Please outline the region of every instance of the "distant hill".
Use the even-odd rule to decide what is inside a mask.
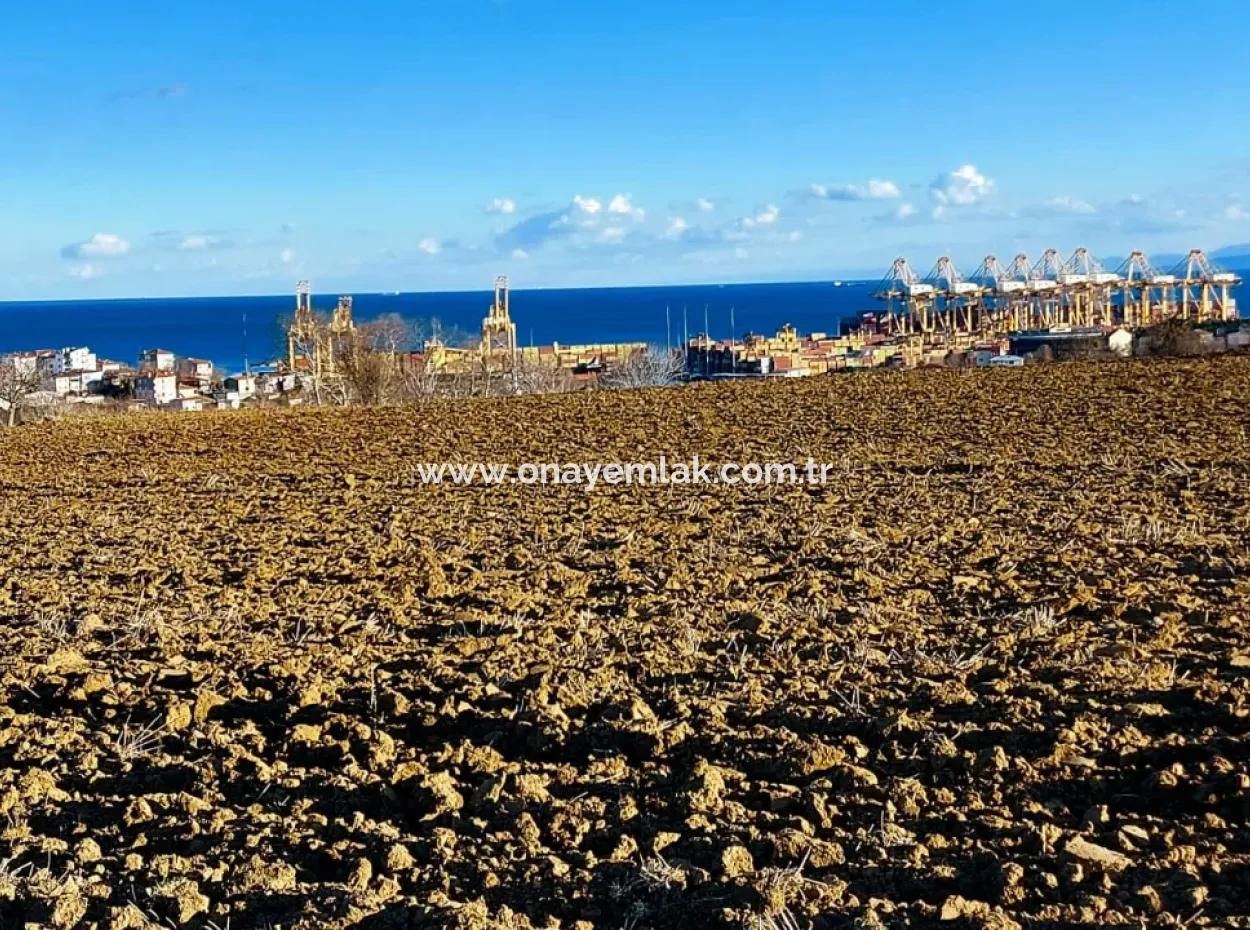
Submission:
[[[1223,247],[1208,254],[1220,265],[1228,269],[1243,270],[1250,269],[1250,243],[1242,243]]]
[[[1225,246],[1206,253],[1221,268],[1240,271],[1250,270],[1250,243]],[[1170,271],[1187,258],[1187,253],[1152,253],[1148,254],[1152,265],[1157,269],[1164,272]],[[1124,256],[1099,256],[1103,268],[1114,269],[1120,267],[1124,260]]]

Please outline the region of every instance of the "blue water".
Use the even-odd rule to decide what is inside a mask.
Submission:
[[[877,282],[846,282],[840,287],[824,283],[710,285],[624,288],[513,290],[510,309],[522,344],[642,341],[661,345],[682,340],[684,307],[690,335],[703,331],[706,306],[708,327],[715,338],[729,338],[732,324],[737,336],[749,331],[770,333],[790,321],[801,332],[836,332],[840,322],[873,308],[870,294]],[[158,347],[183,355],[205,358],[228,370],[241,369],[245,356],[253,365],[285,354],[283,328],[294,310],[294,295],[271,296],[0,303],[0,352],[77,345],[89,345],[101,357],[133,364],[142,349]],[[445,337],[457,329],[469,337],[477,334],[493,295],[486,291],[354,295],[354,316],[359,322],[393,312],[420,323],[427,336],[436,318]],[[338,294],[314,295],[314,308],[332,310]]]

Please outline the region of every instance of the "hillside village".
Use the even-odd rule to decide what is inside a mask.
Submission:
[[[274,370],[250,371],[227,376],[209,360],[177,354],[167,349],[153,348],[142,351],[134,365],[99,357],[89,346],[70,346],[9,353],[0,357],[0,371],[6,372],[6,390],[0,393],[0,410],[7,410],[18,398],[25,409],[57,408],[69,405],[109,406],[122,409],[143,408],[189,411],[212,409],[232,409],[295,389],[297,379]]]

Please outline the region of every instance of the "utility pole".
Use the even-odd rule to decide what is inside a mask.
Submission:
[[[704,313],[705,319],[705,324],[703,344],[704,348],[704,359],[703,370],[706,378],[709,372],[710,346],[709,305],[705,303]]]
[[[687,305],[683,305],[683,336],[682,353],[683,361],[688,367],[689,361],[689,345],[688,326]]]

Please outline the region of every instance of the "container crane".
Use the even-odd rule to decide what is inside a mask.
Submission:
[[[978,332],[981,327],[981,299],[982,287],[976,282],[964,279],[949,256],[941,256],[923,281],[933,287],[937,299],[935,316],[942,331],[949,334]]]
[[[1090,327],[1112,323],[1112,293],[1120,279],[1118,274],[1106,271],[1094,256],[1084,247],[1079,247],[1064,264],[1058,279],[1064,290],[1062,323],[1067,326]]]
[[[1000,332],[1017,330],[1021,328],[1020,320],[1026,316],[1028,306],[1027,283],[1023,278],[1028,272],[1028,259],[1022,254],[1016,256],[1011,265],[1005,269],[995,255],[988,255],[969,279],[981,287],[982,308],[988,328]]]
[[[993,303],[992,326],[996,331],[1005,332],[1023,331],[1036,328],[1035,307],[1038,290],[1034,285],[1038,283],[1032,276],[1032,266],[1026,254],[1018,253],[1004,269],[994,256],[987,256],[973,280],[993,281],[992,299]]]
[[[1237,319],[1237,310],[1235,298],[1231,296],[1230,289],[1240,283],[1238,276],[1220,269],[1199,249],[1194,249],[1173,269],[1172,274],[1177,278],[1178,312],[1182,318],[1200,321],[1224,321]]]
[[[1130,328],[1151,325],[1171,316],[1175,312],[1174,295],[1176,279],[1174,275],[1162,273],[1154,267],[1143,251],[1136,250],[1131,253],[1117,270],[1122,294],[1121,321]]]
[[[1046,250],[1028,273],[1028,289],[1032,297],[1032,308],[1030,328],[1044,329],[1059,325],[1060,319],[1060,309],[1063,302],[1063,286],[1059,280],[1064,271],[1064,262],[1058,250],[1052,248]]]
[[[907,334],[933,331],[933,312],[935,297],[935,287],[921,280],[904,257],[899,257],[892,263],[891,267],[873,295],[877,299],[885,301],[884,327],[886,331]]]

